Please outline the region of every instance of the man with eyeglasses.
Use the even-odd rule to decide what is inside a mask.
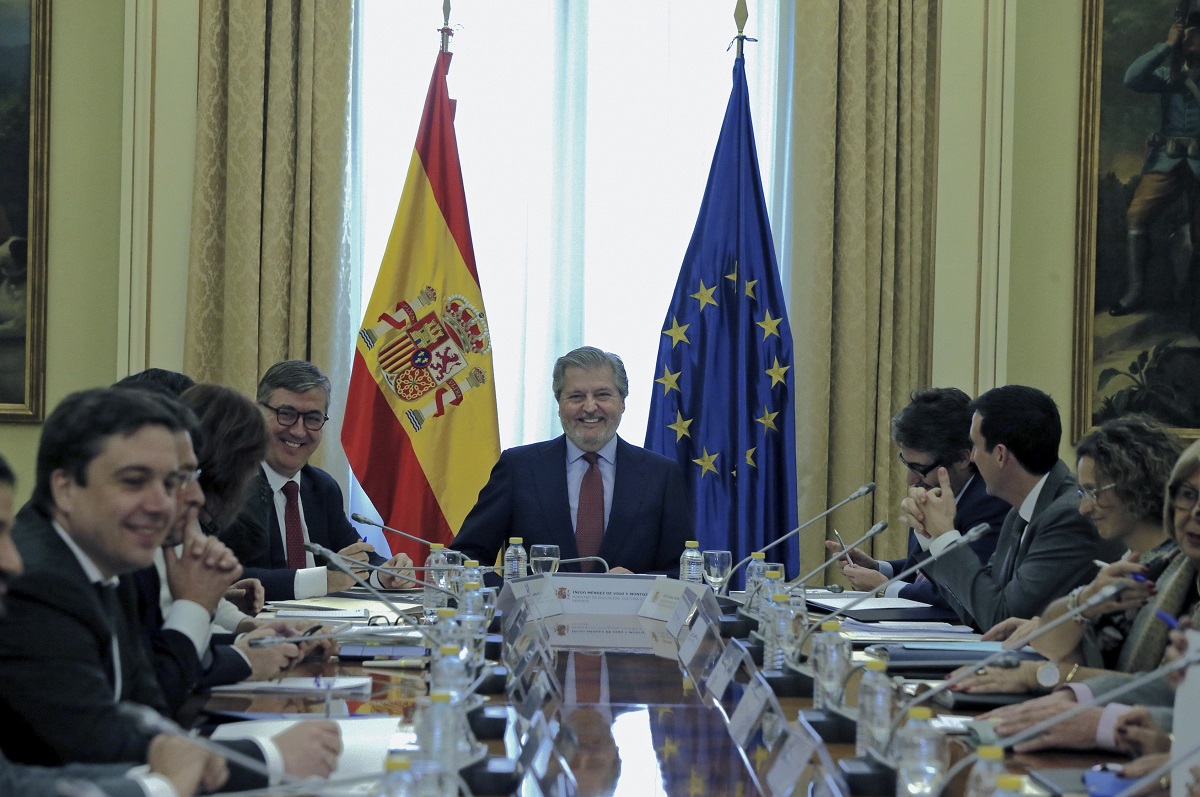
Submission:
[[[317,559],[303,547],[306,542],[317,543],[346,557],[389,567],[411,567],[412,561],[403,553],[385,561],[357,533],[346,517],[342,491],[330,474],[308,463],[321,442],[331,395],[331,386],[327,377],[311,362],[289,359],[271,366],[259,381],[256,399],[263,409],[269,432],[268,449],[261,473],[249,489],[247,500],[236,521],[219,535],[246,567],[246,574],[262,580],[267,601],[313,597],[347,589],[354,584],[353,578]],[[376,586],[391,589],[412,585],[402,577],[374,572],[369,576]]]
[[[971,458],[989,493],[1013,506],[1005,518],[993,555],[985,564],[963,546],[950,547],[969,527],[957,520],[956,501],[947,467],[937,468],[937,488],[914,487],[902,503],[903,519],[930,538],[928,554],[942,554],[923,568],[962,619],[985,631],[1008,617],[1034,617],[1051,601],[1088,582],[1096,573],[1095,559],[1111,563],[1125,551],[1121,542],[1102,540],[1089,519],[1080,514],[1076,480],[1057,453],[1062,431],[1058,408],[1049,395],[1032,387],[1009,385],[987,391],[971,402]]]
[[[990,530],[969,545],[981,562],[986,563],[994,551],[1001,525],[1011,506],[1002,499],[989,495],[970,458],[970,396],[956,388],[929,388],[913,392],[909,404],[891,420],[891,438],[898,448],[898,458],[906,468],[906,486],[932,489],[938,486],[937,470],[944,466],[957,503],[956,522],[964,529],[986,522]],[[928,547],[930,539],[909,528],[908,559],[878,561],[857,550],[852,550],[842,570],[854,589],[868,591],[877,589],[894,575],[915,565],[919,555]],[[900,597],[947,609],[951,608],[934,583],[919,571],[910,581],[891,584],[878,597]],[[841,550],[839,542],[827,541],[826,546],[835,553]]]

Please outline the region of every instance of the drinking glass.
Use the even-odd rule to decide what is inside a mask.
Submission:
[[[702,552],[703,560],[703,579],[718,593],[729,578],[732,568],[732,552],[725,550],[706,550]]]
[[[531,570],[533,574],[545,573],[550,574],[557,572],[560,559],[560,549],[558,545],[535,544],[530,547],[530,558]]]

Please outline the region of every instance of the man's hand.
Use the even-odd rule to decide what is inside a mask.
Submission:
[[[395,575],[379,572],[379,582],[384,589],[405,589],[417,586],[410,580],[413,576],[413,572],[409,570]],[[407,554],[399,553],[384,563],[383,567],[396,568],[411,568],[413,564],[412,560]]]
[[[251,646],[250,641],[254,639],[281,636],[274,628],[264,626],[241,636],[234,644],[245,655],[251,663],[252,671],[248,681],[264,681],[277,678],[303,657],[300,645],[291,642],[262,646]]]
[[[626,568],[618,566],[619,567],[613,567],[607,572],[610,574],[633,574],[633,572]]]
[[[855,548],[851,548],[848,553],[844,551],[842,545],[838,542],[834,540],[825,540],[825,547],[831,552],[837,555],[842,555],[844,560],[847,556],[851,563],[865,569],[879,571],[879,566],[878,561]]]
[[[255,578],[246,578],[235,582],[226,591],[224,597],[243,613],[252,617],[260,612],[265,604],[265,591],[262,582]]]
[[[1025,694],[1037,688],[1036,673],[1038,662],[1022,662],[1016,667],[1011,668],[991,667],[978,668],[973,664],[961,667],[952,673],[950,677],[957,677],[966,672],[973,673],[954,686],[950,690],[971,693],[990,694],[994,693]]]
[[[1176,21],[1169,29],[1166,42],[1170,47],[1175,47],[1182,42],[1184,34],[1184,25],[1182,21]]]
[[[242,568],[234,554],[217,538],[204,535],[196,524],[190,524],[185,534],[180,553],[169,547],[164,549],[168,587],[175,600],[190,600],[204,607],[211,615],[215,610],[217,604],[231,584],[241,576]]]
[[[1061,714],[1075,703],[1075,694],[1070,690],[1060,690],[1045,696],[993,710],[979,716],[981,720],[994,719],[999,720],[995,730],[1000,737],[1011,736],[1047,719]],[[1096,747],[1096,733],[1103,708],[1094,706],[1064,722],[1059,723],[1035,738],[1013,747],[1015,752],[1024,753],[1053,748],[1090,749]]]
[[[147,755],[147,761],[150,772],[158,774],[167,779],[181,797],[191,797],[196,794],[215,791],[223,786],[228,776],[227,764],[223,758],[200,747],[184,737],[162,734],[152,738]]]
[[[327,575],[327,592],[338,592],[348,589],[356,583],[352,577],[339,569],[337,564],[332,564]],[[369,558],[369,553],[375,552],[373,546],[365,541],[358,541],[337,552],[341,556],[363,562],[367,562]],[[360,578],[365,571],[359,571]],[[345,561],[340,564],[346,565]]]
[[[842,572],[854,590],[863,591],[875,591],[889,579],[876,569],[870,569],[854,564],[847,564],[843,566]]]
[[[293,778],[302,779],[313,776],[327,778],[335,769],[343,747],[340,732],[337,723],[327,720],[304,720],[272,738],[282,756],[285,773]]]
[[[956,511],[956,501],[950,484],[948,470],[944,467],[938,467],[938,475],[939,487],[928,490],[921,487],[913,487],[909,489],[909,496],[902,501],[900,520],[928,538],[935,538],[954,529],[954,522]]]

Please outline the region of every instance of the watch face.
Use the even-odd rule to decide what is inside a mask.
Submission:
[[[1036,676],[1037,680],[1042,687],[1051,688],[1058,684],[1060,676],[1058,666],[1053,662],[1048,661],[1037,668]]]

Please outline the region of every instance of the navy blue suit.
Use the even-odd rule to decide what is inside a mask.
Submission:
[[[509,449],[501,454],[475,504],[450,547],[489,567],[510,536],[524,537],[524,544],[558,544],[562,559],[576,558],[578,554],[568,498],[565,436],[548,441]],[[677,463],[618,438],[612,505],[599,553],[611,567],[624,567],[636,573],[676,573],[685,542],[693,536],[692,514],[682,473]],[[579,569],[574,565],[566,565],[562,571]]]
[[[295,570],[288,568],[273,493],[262,470],[249,487],[246,502],[234,523],[220,533],[219,538],[231,548],[245,568],[244,576],[257,578],[263,583],[266,600],[274,601],[295,599]],[[306,464],[300,472],[300,500],[310,541],[337,552],[362,539],[346,517],[342,492],[336,481],[325,471]],[[383,564],[386,560],[373,552],[369,557],[372,564]],[[326,561],[317,556],[318,565]]]
[[[986,485],[981,476],[976,473],[957,501],[955,526],[965,532],[980,523],[987,523],[990,530],[969,545],[982,563],[986,564],[994,552],[1001,527],[1011,507],[1007,502],[986,492]],[[897,595],[902,598],[926,603],[951,610],[951,605],[940,593],[935,583],[930,580],[906,584]],[[916,564],[921,550],[914,530],[909,529],[908,559],[889,561],[894,576]]]

